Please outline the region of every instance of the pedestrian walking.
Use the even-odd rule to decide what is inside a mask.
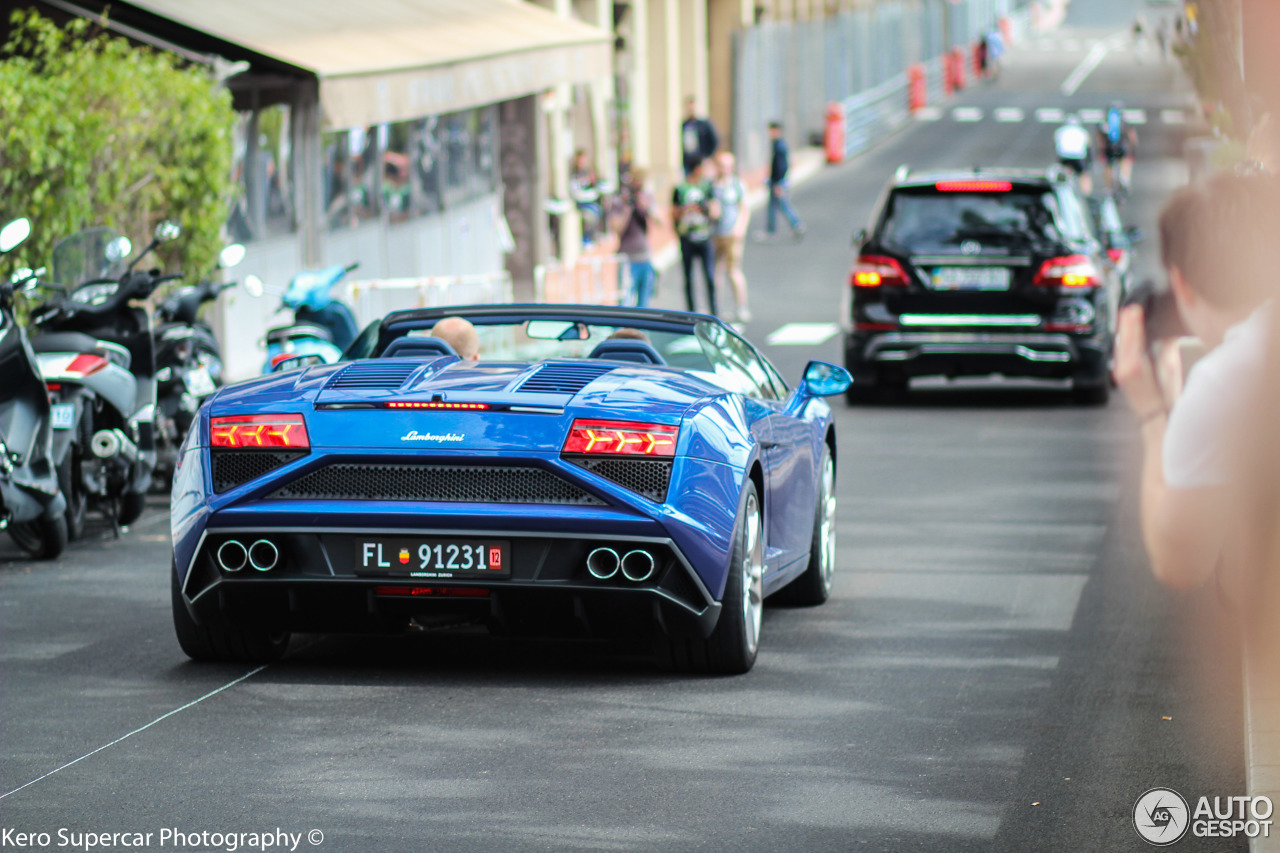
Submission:
[[[747,203],[747,192],[745,183],[737,172],[735,155],[727,151],[716,154],[715,161],[718,174],[713,186],[714,196],[719,205],[719,216],[716,221],[715,233],[713,242],[718,274],[728,278],[733,287],[737,306],[736,319],[742,323],[752,319],[748,308],[747,285],[742,266],[743,251],[750,215]]]
[[[593,244],[602,225],[603,213],[602,196],[596,171],[585,149],[577,149],[572,162],[569,183],[569,194],[580,215],[582,244],[586,248]]]
[[[768,125],[769,135],[772,141],[772,152],[768,186],[769,195],[766,216],[766,232],[763,236],[764,240],[771,238],[777,233],[777,216],[780,211],[787,219],[796,239],[802,239],[806,229],[789,202],[789,151],[780,122],[774,121]]]
[[[632,166],[627,174],[612,211],[610,219],[612,230],[619,235],[619,252],[628,258],[632,290],[629,301],[638,307],[647,307],[653,295],[656,276],[652,262],[649,238],[651,227],[663,222],[653,195],[646,186],[646,172],[642,167]]]
[[[706,161],[693,168],[691,175],[674,188],[672,202],[675,229],[679,239],[688,311],[697,311],[694,288],[695,262],[700,263],[706,283],[710,315],[717,315],[714,250],[712,242],[714,223],[719,215],[719,207],[708,175],[710,163]]]
[[[683,166],[686,177],[690,176],[696,166],[714,155],[719,146],[719,137],[713,124],[707,117],[698,117],[696,97],[690,96],[686,99],[686,117],[682,125],[681,132],[683,160]]]

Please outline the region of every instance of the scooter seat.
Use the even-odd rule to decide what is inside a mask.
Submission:
[[[75,332],[54,332],[36,336],[30,340],[33,351],[37,353],[55,353],[59,352],[94,353],[107,357],[107,353],[99,345],[98,340],[86,334]]]
[[[277,344],[282,344],[287,341],[302,338],[317,338],[332,344],[333,338],[329,330],[317,325],[305,324],[299,324],[291,326],[271,329],[266,333],[266,341],[268,345]]]

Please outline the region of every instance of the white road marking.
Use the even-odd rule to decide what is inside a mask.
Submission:
[[[942,118],[944,113],[942,109],[938,107],[923,107],[914,113],[916,119],[922,121],[936,121]]]
[[[995,109],[994,116],[997,122],[1010,123],[1014,123],[1023,121],[1025,115],[1023,109],[1012,107]]]
[[[1102,122],[1105,117],[1105,111],[1101,109],[1082,109],[1078,111],[1078,116],[1083,124],[1097,124]]]
[[[268,665],[264,664],[184,705],[169,711],[126,734],[52,770],[12,790],[0,795],[0,800],[6,798],[90,757],[150,728],[155,725],[243,682],[266,669]]]
[[[1038,108],[1035,113],[1037,121],[1044,123],[1059,123],[1063,121],[1065,115],[1063,110],[1059,108]]]
[[[1145,110],[1141,109],[1126,109],[1121,112],[1125,122],[1138,125],[1147,123],[1147,114]]]
[[[1107,44],[1099,44],[1094,47],[1064,81],[1060,90],[1063,96],[1071,97],[1088,77],[1097,67],[1105,57],[1108,52]]]
[[[974,107],[958,107],[952,110],[952,119],[958,122],[977,122],[982,120],[983,116],[983,112],[980,108]]]
[[[1177,109],[1166,109],[1161,111],[1160,116],[1162,123],[1172,125],[1184,125],[1187,119],[1186,114],[1183,110]]]
[[[824,343],[839,332],[838,324],[834,323],[794,322],[786,324],[770,333],[765,340],[768,345],[814,345]]]

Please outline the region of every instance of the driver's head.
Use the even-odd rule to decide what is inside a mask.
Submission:
[[[431,330],[431,335],[444,341],[450,345],[462,360],[479,360],[479,339],[477,331],[472,323],[462,317],[453,316],[440,319]]]

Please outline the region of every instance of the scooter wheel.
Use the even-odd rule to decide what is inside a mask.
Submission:
[[[141,516],[145,508],[147,496],[143,493],[126,493],[120,497],[118,520],[119,524],[124,525],[130,524]]]
[[[54,519],[43,518],[30,522],[11,525],[9,529],[10,536],[16,544],[36,559],[52,559],[58,557],[64,550],[68,542],[68,529],[65,515],[60,514]]]

